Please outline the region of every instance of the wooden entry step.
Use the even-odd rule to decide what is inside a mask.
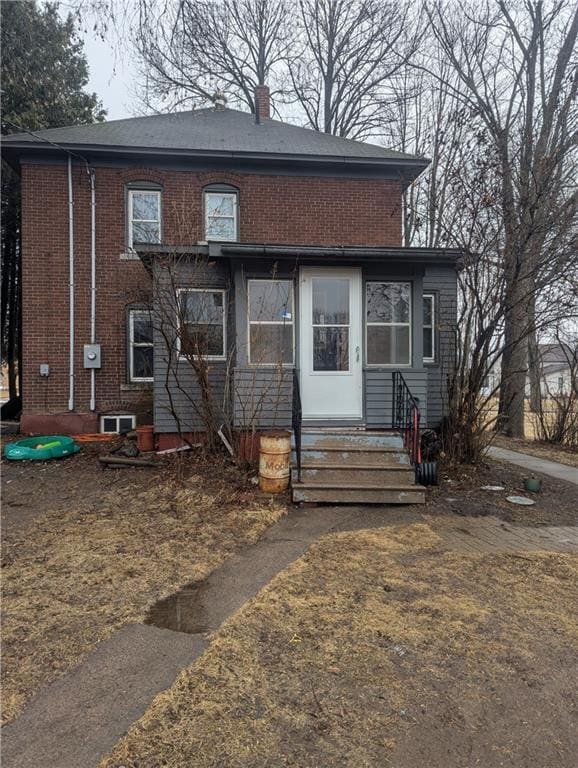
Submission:
[[[339,504],[420,504],[425,502],[425,487],[416,484],[414,471],[404,447],[401,436],[392,432],[379,431],[333,430],[307,430],[302,433],[301,478],[299,483],[297,475],[295,450],[292,454],[292,493],[294,502],[313,502]]]

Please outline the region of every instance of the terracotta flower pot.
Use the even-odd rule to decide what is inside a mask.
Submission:
[[[139,451],[143,452],[154,451],[154,428],[151,424],[145,426],[137,427],[136,431],[137,433],[137,444]]]

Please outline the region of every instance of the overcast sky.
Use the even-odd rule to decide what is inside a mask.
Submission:
[[[107,120],[120,119],[133,116],[139,113],[139,104],[134,95],[136,72],[126,42],[122,45],[115,37],[109,41],[104,42],[91,31],[84,32],[79,29],[79,34],[84,43],[84,51],[88,62],[90,78],[86,90],[97,94],[107,112]],[[71,7],[64,1],[59,8],[59,12],[65,18]],[[87,20],[87,27],[91,27],[92,23]]]
[[[95,92],[102,102],[104,107],[107,111],[107,120],[113,120],[132,116],[138,112],[138,102],[134,95],[134,86],[136,73],[129,56],[114,51],[110,44],[89,34],[84,36],[86,54],[90,72],[90,78],[87,90]]]

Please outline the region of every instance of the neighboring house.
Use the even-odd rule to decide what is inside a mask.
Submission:
[[[576,364],[577,356],[568,345],[556,343],[539,344],[539,356],[541,363],[541,392],[543,397],[570,394],[572,387],[572,381],[576,374]],[[526,383],[526,396],[530,395],[529,382]]]
[[[291,422],[291,369],[298,369],[305,425],[387,428],[392,424],[392,371],[400,369],[414,396],[419,398],[423,425],[437,426],[443,415],[445,373],[452,362],[456,315],[456,250],[402,247],[402,194],[429,161],[376,146],[331,136],[270,119],[268,89],[261,86],[257,94],[258,116],[221,107],[43,131],[35,136],[20,134],[4,138],[3,152],[22,176],[23,322],[23,431],[80,432],[126,426],[133,416],[145,421],[151,400],[160,446],[173,445],[179,428],[195,432],[203,425],[166,370],[171,358],[189,396],[197,397],[198,383],[189,364],[167,349],[167,338],[148,313],[154,300],[158,318],[160,295],[170,284],[175,303],[173,337],[179,321],[194,333],[205,333],[211,376],[224,398],[235,398],[235,428],[247,427],[246,406],[256,385],[264,394],[250,427],[288,426]]]
[[[541,370],[540,377],[540,386],[542,397],[546,399],[550,396],[567,395],[571,392],[573,378],[576,374],[577,352],[573,353],[570,345],[555,343],[544,343],[539,345],[538,352]],[[486,376],[481,393],[487,396],[493,393],[498,398],[501,372],[501,367],[498,362]],[[525,394],[526,398],[530,398],[530,381],[528,376],[526,377]]]

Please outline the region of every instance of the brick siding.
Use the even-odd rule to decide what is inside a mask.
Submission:
[[[286,244],[365,246],[399,245],[401,241],[401,188],[399,182],[386,180],[180,171],[134,168],[96,168],[97,288],[97,341],[102,344],[102,368],[96,372],[97,413],[122,410],[141,411],[145,421],[150,410],[150,393],[126,390],[126,309],[128,304],[147,302],[150,298],[150,278],[140,261],[120,259],[125,250],[126,212],[126,183],[137,180],[154,181],[162,185],[163,244],[184,246],[204,239],[202,186],[214,182],[228,182],[239,188],[239,225],[241,241]],[[35,431],[36,416],[51,414],[66,415],[68,404],[69,371],[68,364],[68,198],[66,165],[23,164],[22,169],[23,348],[23,430]],[[83,368],[83,345],[90,341],[90,190],[87,172],[78,166],[74,170],[75,279],[76,291],[75,412],[86,415],[83,429],[97,431],[96,417],[89,415],[90,372]],[[39,377],[40,363],[50,364],[49,378]]]

